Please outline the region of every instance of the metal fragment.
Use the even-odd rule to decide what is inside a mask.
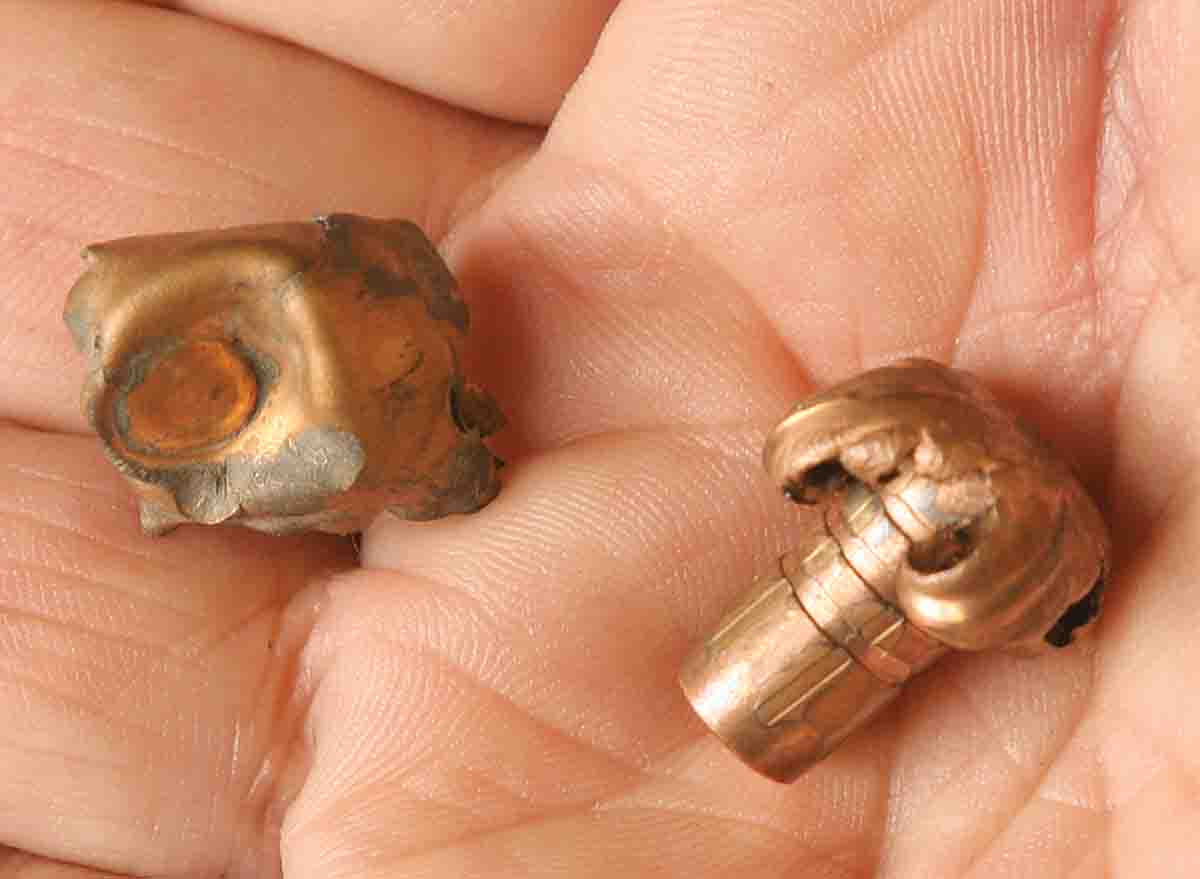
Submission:
[[[468,328],[468,311],[451,274],[425,235],[412,223],[334,214],[315,221],[121,239],[86,249],[87,270],[70,292],[64,319],[89,363],[82,404],[108,455],[139,495],[142,527],[159,534],[183,523],[231,522],[275,534],[310,529],[339,533],[357,532],[385,508],[412,520],[478,510],[498,493],[497,460],[482,440],[504,423],[491,397],[467,382],[460,365]]]
[[[681,673],[682,687],[700,717],[751,767],[778,781],[793,781],[898,696],[905,682],[951,650],[1003,649],[1028,654],[1064,647],[1097,618],[1110,555],[1109,536],[1099,511],[1067,466],[969,375],[926,360],[911,360],[866,373],[808,399],[774,430],[763,452],[767,469],[788,498],[823,507],[823,527],[801,536],[779,564],[688,658]]]

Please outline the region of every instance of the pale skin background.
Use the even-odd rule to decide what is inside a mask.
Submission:
[[[1200,872],[1199,588],[1200,486],[1200,4],[1186,0],[383,0],[193,0],[174,11],[137,3],[0,0],[0,664],[0,876],[51,879],[105,876],[405,879],[466,877],[1196,877]],[[512,462],[501,498],[480,515],[420,527],[381,521],[364,538],[361,570],[345,541],[187,528],[159,541],[138,534],[131,499],[86,433],[75,399],[83,368],[59,319],[83,243],[119,235],[305,217],[334,209],[417,219],[441,242],[473,308],[479,344],[471,370],[497,393],[513,424],[500,445]],[[813,386],[913,353],[973,368],[1078,464],[1115,526],[1118,573],[1094,644],[1034,662],[987,655],[952,659],[917,681],[876,726],[792,788],[757,779],[704,734],[673,683],[689,646],[789,541],[789,510],[758,470],[763,432]]]

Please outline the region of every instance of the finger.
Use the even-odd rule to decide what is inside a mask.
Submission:
[[[1103,4],[1053,0],[1034,3],[886,4],[874,15],[844,15],[838,2],[740,4],[723,0],[622,3],[539,154],[456,242],[456,256],[474,283],[516,290],[510,311],[535,326],[538,339],[552,338],[560,291],[611,310],[608,333],[619,338],[661,327],[654,312],[663,300],[695,302],[720,289],[732,327],[755,313],[818,384],[900,355],[924,353],[973,367],[1026,409],[1057,441],[1103,427],[1142,304],[1098,295],[1091,273],[1095,164],[1103,79]],[[542,351],[538,362],[509,373],[511,405],[537,407],[543,418],[571,408],[562,432],[579,433],[581,419],[604,423],[681,415],[691,392],[716,394],[704,377],[671,395],[653,384],[654,370]],[[585,376],[603,374],[589,393],[579,381],[569,396],[541,375],[543,366],[564,364]],[[1092,475],[1104,469],[1103,454],[1076,441],[1072,449]],[[704,339],[691,348],[696,363],[707,362]],[[517,388],[546,389],[546,399]]]
[[[366,0],[329,4],[272,0],[179,0],[171,5],[291,40],[415,90],[490,115],[528,122],[546,123],[555,115],[563,96],[588,59],[604,22],[618,0],[510,0],[480,4],[469,2],[410,2],[382,4]]]
[[[311,625],[314,597],[330,572],[353,564],[348,545],[334,538],[274,539],[239,529],[184,529],[157,541],[137,533],[134,503],[93,442],[81,437],[57,437],[2,425],[0,432],[0,618],[0,713],[5,719],[0,744],[0,842],[44,856],[137,875],[213,875],[224,871],[270,875],[278,856],[271,830],[278,822],[277,809],[304,768],[294,736],[304,705],[295,677],[294,658]]]
[[[1121,452],[1113,482],[1122,488],[1115,498],[1123,535],[1134,550],[1149,528],[1159,523],[1168,504],[1181,502],[1200,462],[1200,439],[1193,390],[1200,364],[1200,201],[1194,197],[1200,178],[1200,10],[1183,0],[1148,3],[1123,22],[1116,37],[1102,170],[1106,193],[1099,221],[1101,234],[1098,258],[1104,284],[1112,296],[1143,304],[1144,312],[1115,413],[1119,431],[1114,441]]]
[[[130,879],[111,873],[96,871],[86,867],[46,859],[13,850],[8,850],[0,854],[0,879]]]
[[[89,242],[124,235],[308,217],[332,210],[411,217],[441,236],[464,191],[530,143],[531,132],[482,122],[302,51],[192,17],[127,3],[14,0],[0,5],[0,52],[8,61],[0,71],[0,190],[6,194],[0,220],[0,271],[6,279],[0,311],[0,414],[42,427],[77,430],[83,427],[76,400],[83,367],[60,320],[66,292],[80,270],[78,251]]]

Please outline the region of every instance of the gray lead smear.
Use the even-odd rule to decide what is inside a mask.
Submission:
[[[173,478],[176,501],[181,512],[190,520],[210,524],[222,522],[243,510],[253,516],[299,516],[324,510],[330,498],[352,487],[365,465],[365,454],[358,438],[351,433],[328,427],[312,427],[288,440],[275,456],[231,455],[223,465],[189,469]]]
[[[344,513],[328,510],[330,499],[353,487],[366,461],[360,441],[353,434],[328,427],[310,428],[288,441],[276,456],[233,455],[222,465],[188,468],[172,475],[170,482],[179,509],[185,520],[212,525],[231,519],[241,511],[248,516],[243,523],[263,531],[290,533],[336,522]],[[184,520],[143,505],[143,518],[150,531],[161,531]]]
[[[354,485],[365,464],[366,457],[361,442],[354,434],[328,427],[312,427],[289,439],[274,457],[231,456],[226,465],[225,491],[252,515],[302,515],[326,508],[330,496],[346,491]]]

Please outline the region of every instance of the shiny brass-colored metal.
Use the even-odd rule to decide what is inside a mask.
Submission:
[[[776,780],[791,782],[896,697],[905,681],[951,650],[1005,649],[1028,654],[1064,646],[1097,618],[1110,553],[1107,529],[1096,506],[1067,467],[1030,431],[1017,423],[973,377],[931,361],[910,360],[861,375],[803,402],[770,436],[763,456],[769,473],[794,502],[823,505],[823,529],[806,535],[685,662],[680,682],[698,714],[745,762]]]
[[[497,461],[482,440],[504,422],[488,395],[466,382],[460,363],[469,317],[448,269],[421,231],[411,223],[332,214],[317,221],[126,239],[93,246],[84,251],[89,268],[71,291],[64,318],[89,361],[82,403],[109,456],[139,494],[143,529],[157,534],[184,522],[231,522],[276,533],[310,529],[341,533],[358,531],[384,508],[414,520],[477,510],[498,493]]]

